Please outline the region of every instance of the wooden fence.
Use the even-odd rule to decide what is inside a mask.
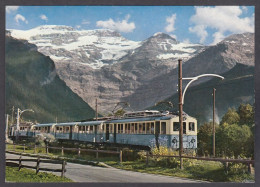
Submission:
[[[64,177],[66,172],[65,165],[67,164],[66,161],[52,160],[44,160],[39,157],[36,159],[22,159],[22,156],[20,156],[19,159],[6,159],[6,166],[14,167],[18,167],[19,169],[18,168],[19,172],[21,168],[26,168],[35,169],[36,171],[36,173],[37,175],[40,170],[45,171],[57,172],[61,172],[61,177]],[[56,169],[44,168],[40,167],[40,163],[46,163],[57,164],[61,164],[61,169]],[[34,166],[26,165],[22,164],[22,162],[36,162],[36,165]],[[16,163],[17,162],[19,163]]]
[[[96,159],[100,158],[99,157],[99,153],[101,153],[117,155],[119,156],[119,162],[122,163],[122,150],[115,151],[99,150],[98,148],[94,149],[90,149],[72,148],[66,148],[62,146],[63,147],[52,147],[48,145],[44,146],[31,145],[31,146],[23,144],[17,144],[13,143],[8,145],[13,145],[13,149],[15,152],[16,146],[17,145],[22,146],[23,148],[23,152],[25,152],[26,148],[34,148],[34,154],[36,154],[37,150],[37,148],[45,148],[45,152],[48,156],[49,152],[49,149],[61,150],[61,155],[64,156],[64,150],[75,151],[77,151],[79,157],[81,154],[81,152],[95,152],[96,154]]]
[[[248,167],[248,172],[251,173],[252,173],[252,164],[254,164],[254,160],[244,159],[234,159],[220,158],[216,158],[198,157],[186,156],[182,156],[182,158],[191,159],[201,160],[210,161],[216,161],[224,163],[225,169],[227,173],[228,165],[228,163],[239,163],[246,164]],[[146,154],[146,164],[148,167],[149,161],[149,157],[158,157],[175,158],[180,158],[180,156],[176,155],[157,155],[149,154],[149,151],[147,151]]]

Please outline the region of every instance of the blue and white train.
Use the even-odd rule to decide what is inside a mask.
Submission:
[[[144,111],[130,112],[125,114],[123,118],[103,120],[82,122],[58,123],[38,124],[31,126],[30,132],[26,133],[30,136],[34,136],[41,133],[50,133],[57,139],[75,140],[89,142],[96,142],[101,143],[105,142],[109,143],[133,145],[137,145],[153,147],[157,145],[161,145],[177,149],[179,146],[179,116],[171,113],[163,113],[153,110],[146,110]],[[183,129],[183,148],[192,149],[197,149],[197,120],[194,118],[184,114]]]

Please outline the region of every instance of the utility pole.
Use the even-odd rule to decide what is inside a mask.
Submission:
[[[14,118],[13,120],[14,112],[14,105],[12,108],[12,126],[14,123]]]
[[[96,122],[98,119],[98,114],[97,101],[97,97],[96,100],[96,106],[95,104],[96,112]]]
[[[179,148],[180,164],[180,169],[183,169],[183,161],[182,157],[183,149],[183,117],[182,115],[183,111],[182,94],[182,60],[180,59],[178,60],[179,72],[178,84],[179,98],[179,126],[180,124],[179,133]]]
[[[8,122],[9,116],[10,115],[6,114],[6,123],[5,136],[5,140],[7,143],[8,137]]]
[[[20,128],[19,129],[20,121],[19,123],[20,115],[20,110],[21,109],[17,108],[17,124],[16,128],[18,132]]]
[[[214,87],[213,89],[213,157],[215,157],[215,93],[216,89]]]
[[[17,108],[17,119],[16,132],[15,130],[16,133],[15,135],[16,139],[17,142],[19,134],[19,128],[20,130],[19,126],[20,124],[19,123],[20,113],[19,115],[20,110],[21,109]]]

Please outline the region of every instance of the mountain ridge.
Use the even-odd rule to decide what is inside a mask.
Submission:
[[[181,56],[184,60],[183,65],[183,76],[196,76],[203,73],[214,73],[221,74],[231,69],[238,63],[244,63],[252,66],[254,62],[254,34],[245,34],[245,37],[233,36],[223,43],[220,43],[215,46],[204,46],[197,44],[185,44],[180,42],[168,35],[163,33],[157,33],[142,42],[134,43],[136,47],[131,47],[127,46],[128,50],[118,56],[111,57],[112,52],[107,53],[105,58],[101,54],[105,54],[93,44],[92,49],[96,53],[92,52],[92,56],[84,55],[84,50],[80,52],[84,64],[76,60],[79,58],[72,53],[68,53],[61,47],[57,49],[50,48],[46,48],[47,52],[41,51],[45,56],[51,53],[59,55],[67,55],[67,60],[58,59],[54,60],[57,73],[60,77],[71,89],[93,108],[95,107],[95,98],[98,98],[100,111],[104,113],[111,111],[117,103],[122,101],[129,102],[133,109],[138,110],[149,107],[153,103],[165,99],[175,93],[177,89],[177,68],[178,64],[177,59]],[[88,64],[101,58],[104,60],[94,69]],[[109,40],[97,36],[93,36],[92,40],[96,37],[95,41],[103,41],[102,45],[108,45],[104,43]],[[207,81],[209,77],[195,82],[194,85]],[[114,46],[119,46],[118,40],[110,40]],[[60,35],[61,41],[65,41],[64,36]],[[243,43],[248,44],[243,46]],[[81,38],[76,36],[77,39]]]

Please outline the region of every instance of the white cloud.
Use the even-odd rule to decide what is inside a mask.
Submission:
[[[191,43],[189,39],[187,38],[183,40],[183,43],[188,44],[190,44]]]
[[[173,32],[175,30],[174,26],[176,18],[176,14],[172,14],[172,15],[166,18],[167,26],[165,27],[165,31],[168,32]]]
[[[82,27],[79,25],[74,26],[78,29],[80,29]]]
[[[244,12],[247,13],[248,9],[246,6],[243,6],[241,7]]]
[[[193,32],[197,34],[197,36],[201,37],[200,38],[200,43],[203,43],[207,37],[208,35],[208,31],[207,33],[206,29],[204,25],[197,25],[194,27],[190,27],[189,30],[191,32]]]
[[[254,32],[254,16],[250,17],[244,17],[242,18],[240,17],[243,12],[243,8],[241,8],[238,6],[218,6],[214,7],[195,7],[195,13],[190,19],[191,23],[195,24],[194,26],[189,28],[189,32],[194,32],[199,38],[200,36],[200,42],[203,43],[208,35],[206,28],[214,29],[217,31],[212,35],[214,39],[213,45],[214,44],[218,42],[225,37],[225,32],[237,33],[250,32]]]
[[[18,10],[19,6],[6,6],[6,11],[8,14],[14,11]]]
[[[101,20],[96,22],[96,26],[99,27],[103,28],[108,29],[116,30],[120,32],[126,32],[124,33],[132,32],[135,28],[135,23],[133,22],[128,22],[128,21],[130,17],[129,13],[125,18],[124,20],[120,21],[115,21],[112,19],[111,18],[105,21],[103,21]]]
[[[90,21],[84,20],[83,20],[81,24],[86,25],[90,24]]]
[[[40,19],[45,20],[43,21],[48,21],[48,19],[46,15],[42,14],[41,16],[40,14]]]
[[[25,17],[20,14],[17,14],[14,19],[15,19],[15,20],[18,25],[20,21],[22,21],[26,23],[27,25],[28,23],[28,22]]]

